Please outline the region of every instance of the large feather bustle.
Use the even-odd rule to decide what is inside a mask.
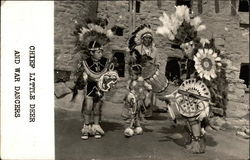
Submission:
[[[174,43],[180,44],[191,40],[195,37],[197,33],[196,32],[206,29],[206,25],[201,24],[202,22],[200,17],[195,17],[194,19],[190,19],[189,11],[188,7],[184,6],[178,6],[176,7],[176,11],[174,14],[168,15],[164,12],[163,11],[163,15],[158,19],[162,22],[162,26],[158,26],[156,33],[165,36],[170,40],[176,42]]]

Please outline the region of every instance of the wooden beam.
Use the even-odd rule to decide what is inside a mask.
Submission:
[[[237,13],[236,8],[236,0],[231,0],[231,14],[232,16],[236,16]]]
[[[219,0],[215,0],[215,13],[219,13]]]
[[[131,35],[133,31],[132,26],[132,11],[133,13],[132,8],[132,0],[129,0],[129,29],[130,35]]]
[[[136,25],[135,27],[136,17],[136,0],[132,0],[133,4],[133,12],[132,25],[133,30],[134,32]]]
[[[200,15],[203,11],[203,5],[202,0],[198,0],[198,12]]]

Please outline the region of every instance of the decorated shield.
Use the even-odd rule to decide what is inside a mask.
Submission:
[[[113,71],[109,71],[103,74],[102,75],[99,79],[98,84],[99,89],[102,91],[106,92],[110,90],[118,81],[119,80],[119,76],[118,76],[117,72]]]
[[[210,91],[209,90],[207,86],[202,81],[194,79],[188,79],[184,81],[179,88],[177,94],[175,95],[176,101],[176,106],[181,115],[188,117],[193,117],[198,115],[203,111],[207,111],[209,106],[209,101],[211,97]]]

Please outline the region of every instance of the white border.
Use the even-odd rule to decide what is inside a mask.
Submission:
[[[54,86],[54,13],[54,1],[6,1],[1,7],[1,159],[54,159]],[[14,51],[16,50],[21,52],[21,82],[19,83],[21,87],[21,118],[15,118],[14,113],[14,85],[18,85],[14,81],[14,68],[18,66],[14,62]],[[32,123],[29,122],[29,104],[31,103],[29,99],[29,72],[35,72],[36,76],[36,98],[35,102],[36,106],[36,121]],[[32,69],[29,65],[29,48],[32,44],[36,47],[36,68]]]

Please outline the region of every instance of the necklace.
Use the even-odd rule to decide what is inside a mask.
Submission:
[[[142,45],[142,50],[141,51],[142,55],[146,55],[151,56],[152,50],[152,48],[151,47],[147,47]]]

